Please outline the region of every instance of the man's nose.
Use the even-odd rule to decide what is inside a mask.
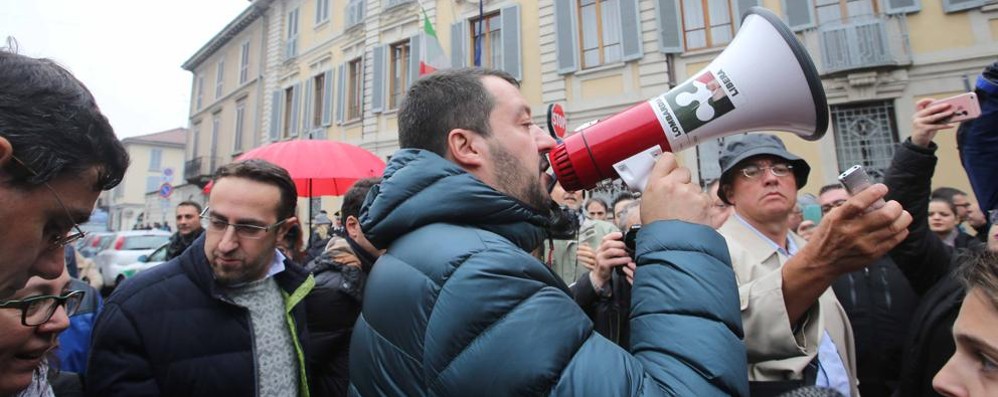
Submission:
[[[238,238],[235,227],[229,224],[223,232],[223,234],[218,244],[218,250],[222,252],[230,252],[238,247]]]
[[[552,150],[557,144],[553,137],[538,126],[535,123],[532,128],[539,153],[546,153]]]
[[[40,255],[32,266],[31,270],[33,275],[37,275],[50,280],[59,277],[65,269],[65,251],[63,247],[52,247],[47,249]]]

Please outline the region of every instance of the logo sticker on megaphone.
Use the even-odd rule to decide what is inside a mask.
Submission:
[[[773,12],[754,6],[745,16],[739,32],[724,51],[702,71],[673,89],[582,129],[578,129],[550,152],[550,163],[563,187],[568,190],[584,190],[593,188],[601,181],[619,177],[633,190],[641,191],[658,155],[666,151],[675,152],[697,145],[707,140],[750,131],[790,131],[807,140],[817,140],[823,136],[828,124],[827,102],[820,78],[807,52],[790,29]]]

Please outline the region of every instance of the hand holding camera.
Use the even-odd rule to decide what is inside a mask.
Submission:
[[[628,282],[633,283],[633,270],[635,266],[634,262],[623,240],[624,236],[621,232],[613,232],[604,236],[596,253],[596,267],[591,273],[592,277],[591,280],[596,288],[600,288],[606,283],[610,281],[613,269],[628,269],[622,270],[627,278]],[[626,270],[630,270],[629,276]]]

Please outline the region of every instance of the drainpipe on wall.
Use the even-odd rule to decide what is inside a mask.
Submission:
[[[676,81],[675,62],[674,57],[675,55],[671,53],[667,53],[666,56],[668,84],[669,89],[673,88],[677,85]]]

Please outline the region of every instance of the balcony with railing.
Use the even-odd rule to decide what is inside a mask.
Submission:
[[[911,63],[911,51],[909,42],[908,29],[904,14],[896,15],[866,15],[823,23],[802,33],[802,41],[811,55],[820,74],[824,75],[845,72],[851,72],[874,68],[906,65]]]
[[[218,157],[201,156],[185,162],[184,177],[188,183],[204,186],[210,180],[212,175],[217,168],[227,162]]]

